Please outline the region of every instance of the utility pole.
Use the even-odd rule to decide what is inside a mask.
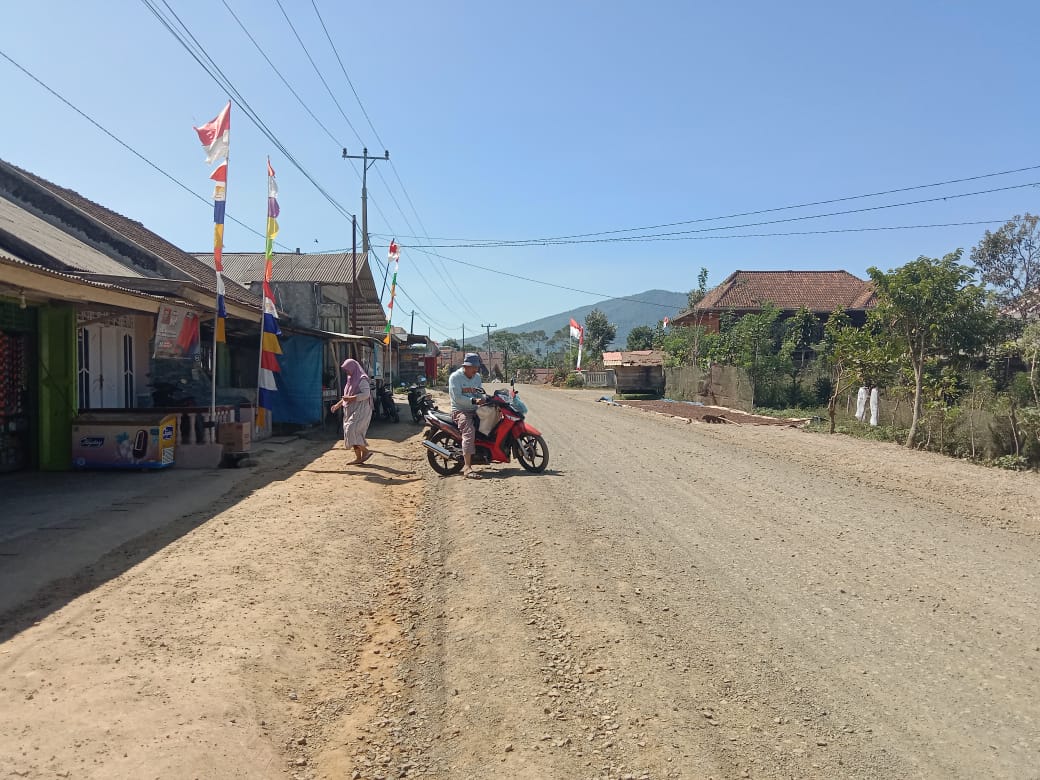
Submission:
[[[411,322],[409,330],[409,334],[413,333],[414,331],[414,317],[415,311],[414,308],[411,312]]]
[[[487,332],[488,367],[489,375],[490,375],[491,366],[490,365],[492,362],[491,345],[490,330],[491,327],[498,327],[497,324],[482,324],[481,327],[485,327],[487,330]]]
[[[378,160],[389,160],[389,152],[385,149],[383,158],[369,157],[367,153],[367,147],[363,147],[363,156],[349,155],[346,148],[342,148],[342,159],[361,159],[363,163],[362,210],[362,245],[363,253],[367,263],[369,255],[369,236],[367,226],[367,169]],[[389,345],[386,352],[389,358]],[[384,370],[389,367],[384,364]]]
[[[465,326],[463,322],[462,327],[462,340],[460,345],[462,349],[463,352],[465,352]]]
[[[357,330],[358,326],[357,315],[357,298],[358,292],[357,277],[358,273],[357,268],[357,222],[356,215],[352,215],[352,277],[351,300],[351,312],[350,333],[353,335],[360,335]]]

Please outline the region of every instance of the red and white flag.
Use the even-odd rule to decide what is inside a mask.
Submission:
[[[571,317],[570,322],[570,336],[579,340],[579,344],[583,344],[583,327]]]
[[[230,113],[231,104],[230,100],[222,111],[211,121],[199,127],[194,128],[206,152],[206,161],[210,164],[217,160],[228,156],[229,145]]]

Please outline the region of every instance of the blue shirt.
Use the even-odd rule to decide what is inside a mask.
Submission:
[[[485,394],[479,370],[471,379],[465,376],[464,368],[460,367],[449,376],[448,389],[452,412],[459,411],[474,412],[476,407],[471,401],[475,398],[482,398]]]

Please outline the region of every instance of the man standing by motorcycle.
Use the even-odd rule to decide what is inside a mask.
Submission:
[[[483,403],[485,393],[479,371],[481,360],[477,353],[467,353],[459,368],[449,376],[448,389],[451,405],[451,417],[461,432],[464,463],[463,477],[480,480],[481,475],[472,469],[472,457],[475,451],[476,415],[476,406]]]

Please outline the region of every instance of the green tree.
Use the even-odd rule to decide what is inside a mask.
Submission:
[[[801,306],[793,316],[784,321],[782,328],[784,334],[780,354],[783,366],[791,380],[789,400],[789,406],[794,407],[799,404],[798,382],[801,375],[807,367],[812,346],[819,338],[821,328],[819,320],[808,308]]]
[[[626,346],[628,351],[632,351],[652,349],[654,344],[654,331],[650,326],[644,325],[633,327],[628,333]]]
[[[448,338],[441,342],[440,347],[444,349],[451,350],[460,350],[461,348],[457,339],[452,338]]]
[[[503,353],[503,371],[506,378],[512,376],[517,367],[513,364],[518,356],[526,352],[525,343],[525,334],[514,333],[507,331],[499,331],[492,336],[492,344],[494,349]]]
[[[823,329],[823,338],[815,347],[816,354],[830,370],[831,390],[828,402],[829,432],[834,434],[837,400],[854,387],[882,385],[887,377],[891,375],[897,357],[892,348],[892,343],[871,325],[861,328],[853,326],[844,310],[839,309],[831,314]]]
[[[706,268],[702,267],[698,275],[698,287],[688,292],[688,302],[687,300],[688,309],[692,309],[705,297],[707,290],[706,286],[707,282],[708,272]]]
[[[1017,344],[1027,365],[1029,381],[1035,405],[1040,407],[1040,390],[1038,390],[1038,370],[1040,370],[1040,322],[1034,322],[1026,327]]]
[[[1027,213],[1023,215],[1017,215],[995,232],[986,231],[982,240],[971,252],[971,259],[978,270],[982,282],[994,287],[1000,303],[1018,314],[1020,321],[1025,321],[1030,313],[1040,304],[1040,217]]]
[[[774,331],[780,312],[772,303],[766,303],[760,313],[745,315],[734,322],[724,334],[724,340],[718,345],[729,353],[729,359],[721,362],[729,362],[747,370],[751,382],[753,403],[759,397],[765,380],[775,374],[780,360],[774,335]]]
[[[616,336],[617,326],[609,322],[605,314],[597,308],[589,312],[585,319],[584,328],[584,351],[590,360],[597,360],[601,357],[604,350],[609,346]]]
[[[912,419],[905,446],[914,446],[922,409],[922,393],[925,368],[930,359],[951,358],[967,353],[974,354],[986,341],[993,330],[995,316],[985,307],[985,290],[971,282],[974,270],[959,263],[963,251],[958,250],[938,259],[923,256],[887,273],[872,266],[867,272],[876,287],[879,304],[873,315],[892,339],[897,343],[903,359],[913,372],[914,390]]]

